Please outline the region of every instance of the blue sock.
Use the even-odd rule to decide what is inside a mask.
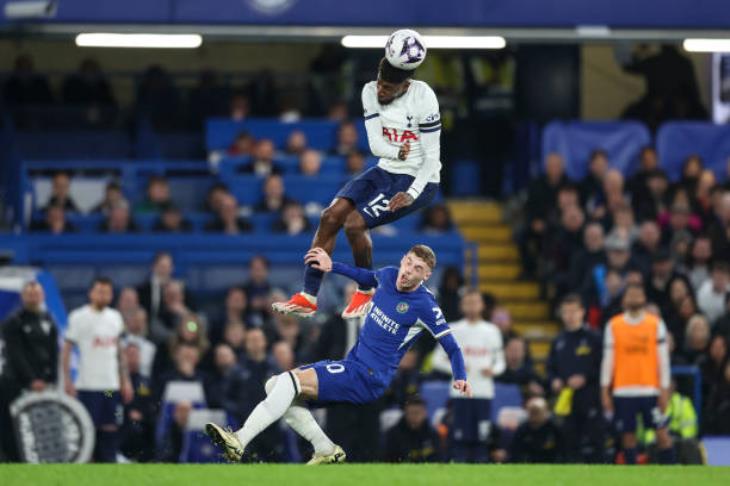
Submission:
[[[637,462],[637,450],[634,446],[634,448],[626,448],[624,449],[624,453],[625,463],[628,465],[635,465]]]
[[[675,452],[673,446],[666,449],[662,449],[658,450],[658,459],[661,464],[675,464],[676,462]]]
[[[306,265],[304,273],[304,292],[311,295],[315,297],[317,296],[324,276],[323,272],[315,269],[308,265]]]

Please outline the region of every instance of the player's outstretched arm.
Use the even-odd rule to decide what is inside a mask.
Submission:
[[[330,256],[321,248],[312,248],[305,256],[305,264],[310,265],[315,269],[326,273],[331,272],[345,276],[355,281],[360,285],[372,288],[378,286],[378,282],[375,276],[376,272],[358,267],[354,267],[338,262],[333,262]]]
[[[452,373],[454,378],[453,387],[467,397],[472,397],[472,392],[471,386],[466,379],[466,371],[463,356],[461,350],[453,336],[449,332],[438,339],[439,343],[447,354],[451,363]]]

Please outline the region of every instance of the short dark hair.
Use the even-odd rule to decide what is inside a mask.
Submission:
[[[379,63],[378,70],[378,79],[386,82],[399,84],[411,78],[415,70],[405,70],[394,67],[389,63],[385,57],[382,57]]]
[[[436,267],[436,256],[434,252],[431,248],[426,245],[421,244],[417,244],[410,248],[408,253],[412,253],[416,256],[422,259],[430,268],[432,270]]]
[[[582,309],[583,305],[583,302],[581,298],[578,294],[574,293],[570,293],[565,296],[561,301],[561,306],[569,304],[575,304],[581,307]]]
[[[404,408],[410,406],[426,406],[426,404],[425,400],[418,395],[413,394],[407,397],[404,404]]]
[[[170,252],[166,251],[158,251],[154,256],[153,261],[153,265],[158,263],[159,260],[164,257],[168,257],[172,260],[172,256]]]
[[[113,287],[113,283],[111,279],[105,276],[100,276],[93,279],[90,286],[90,289],[97,285],[97,284],[106,285]]]
[[[644,286],[644,285],[636,283],[628,283],[624,289],[624,293],[627,293],[629,290],[634,289],[638,289],[645,293],[646,295],[646,290]]]
[[[254,263],[253,262],[257,260],[264,264],[264,265],[267,269],[270,268],[270,264],[269,260],[263,255],[259,254],[254,256],[253,256],[249,262],[249,266],[250,266]]]
[[[716,271],[726,273],[730,273],[730,264],[726,261],[721,260],[717,260],[712,263],[712,271]]]

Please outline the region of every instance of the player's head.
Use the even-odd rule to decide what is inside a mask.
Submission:
[[[94,308],[101,310],[110,305],[113,299],[113,285],[111,279],[104,277],[96,277],[92,283],[88,293],[89,301]]]
[[[479,290],[474,288],[469,288],[464,294],[461,299],[460,306],[464,318],[471,322],[481,320],[485,306],[483,297]]]
[[[22,304],[25,309],[33,311],[39,311],[45,299],[44,291],[41,285],[37,281],[33,280],[23,284],[21,295]]]
[[[422,427],[428,416],[425,400],[417,396],[411,396],[406,401],[404,405],[404,417],[408,426],[413,430],[418,430]]]
[[[637,284],[628,284],[624,291],[623,300],[622,302],[624,309],[630,312],[637,312],[643,309],[646,304],[646,298],[644,286]]]
[[[378,101],[381,105],[385,105],[389,104],[402,95],[408,87],[409,81],[414,72],[393,67],[384,56],[379,62],[377,82],[377,95]]]
[[[569,331],[574,331],[578,329],[582,326],[584,321],[585,311],[582,301],[579,295],[575,294],[569,294],[561,301],[560,310],[560,316],[566,329]]]
[[[396,284],[399,291],[411,291],[416,289],[421,283],[429,278],[436,264],[436,256],[432,249],[425,245],[419,244],[413,246],[404,256],[401,261]]]

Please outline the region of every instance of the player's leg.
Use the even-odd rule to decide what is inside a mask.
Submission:
[[[668,425],[669,419],[661,413],[661,410],[659,409],[656,397],[646,398],[646,404],[642,414],[644,423],[649,424],[655,428],[656,432],[656,439],[658,458],[659,462],[663,464],[674,464],[676,460],[673,442],[672,438],[669,432]]]
[[[319,225],[315,234],[311,247],[319,247],[331,254],[334,248],[338,232],[343,226],[348,216],[355,209],[353,204],[349,199],[337,197],[331,205],[322,212]],[[310,317],[317,311],[316,299],[324,276],[323,272],[306,265],[304,273],[304,286],[303,291],[292,296],[289,301],[274,303],[272,307],[277,312],[295,315],[299,317]]]
[[[636,436],[637,422],[637,415],[641,410],[641,398],[635,397],[614,397],[614,403],[617,427],[619,431],[621,439],[621,446],[623,451],[626,464],[636,464],[637,460],[637,440]]]
[[[355,265],[361,268],[372,269],[372,244],[367,223],[361,214],[357,211],[352,211],[348,216],[345,222],[344,229],[350,245]],[[371,300],[374,293],[374,288],[359,286],[357,291],[353,296],[343,312],[342,317],[346,319],[360,317],[364,315]]]
[[[100,443],[98,449],[98,456],[97,461],[107,463],[117,463],[116,458],[119,446],[119,430],[120,422],[123,414],[120,393],[116,391],[111,393],[105,393],[101,394],[101,423],[98,429],[97,436]]]

